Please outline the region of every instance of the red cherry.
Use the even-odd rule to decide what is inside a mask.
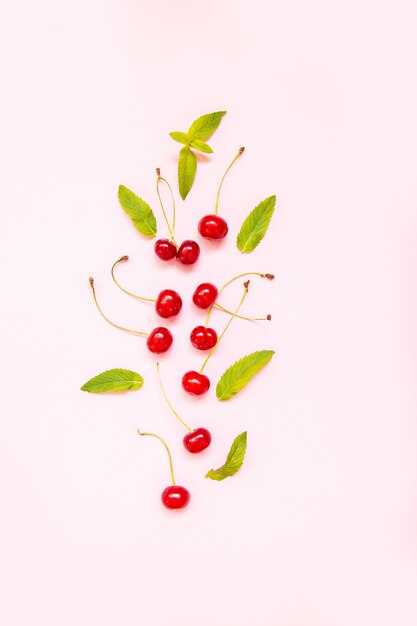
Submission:
[[[175,509],[184,508],[189,503],[190,499],[190,494],[188,490],[184,487],[179,485],[171,485],[164,489],[161,496],[161,499],[164,506],[170,509]]]
[[[178,261],[185,265],[191,265],[195,263],[198,259],[200,254],[200,248],[197,242],[190,240],[185,240],[181,245],[177,252],[177,257]]]
[[[191,331],[190,338],[192,345],[199,350],[208,350],[212,348],[216,345],[218,338],[216,331],[214,329],[200,325],[196,327]]]
[[[200,427],[190,432],[183,438],[183,442],[185,447],[189,452],[194,453],[198,453],[204,450],[210,445],[211,441],[211,434],[207,429]]]
[[[157,298],[155,305],[155,308],[158,315],[164,318],[169,318],[169,317],[177,315],[180,311],[182,307],[182,300],[180,296],[175,290],[166,289],[161,291]]]
[[[171,346],[173,342],[173,337],[171,333],[167,328],[163,327],[157,327],[152,330],[147,339],[147,346],[149,350],[153,353],[158,354],[168,351]]]
[[[189,371],[184,374],[182,381],[182,385],[185,391],[192,395],[201,395],[207,392],[210,387],[210,382],[209,378],[205,375],[194,371]]]
[[[198,229],[202,237],[212,240],[216,240],[223,239],[227,235],[228,231],[228,226],[226,221],[221,217],[214,214],[204,216],[200,221],[199,220]]]
[[[196,306],[202,309],[206,309],[210,307],[215,301],[218,295],[218,290],[216,286],[211,283],[201,283],[195,290],[193,296],[193,301]]]
[[[154,246],[154,250],[157,256],[162,260],[166,261],[175,258],[177,253],[177,249],[173,242],[172,242],[167,239],[160,239],[156,241]]]

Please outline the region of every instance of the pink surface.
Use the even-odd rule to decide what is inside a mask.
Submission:
[[[416,73],[415,2],[304,2],[146,2],[79,0],[69,3],[9,2],[0,26],[0,44],[4,66],[0,171],[2,277],[2,435],[0,439],[2,624],[6,626],[108,626],[413,626],[417,623],[416,318]],[[217,181],[240,144],[248,149],[226,182],[220,208],[230,224],[230,237],[218,248],[203,241],[199,265],[191,270],[162,265],[119,209],[116,194],[119,182],[139,191],[158,212],[154,174],[156,165],[175,184],[177,146],[167,132],[185,129],[196,115],[223,108],[229,111],[212,142],[214,156],[200,159],[196,183],[185,203],[179,202],[178,239],[196,236],[197,219],[213,208]],[[254,349],[275,349],[275,359],[247,389],[229,403],[186,397],[179,386],[182,373],[203,361],[186,339],[191,328],[203,318],[189,303],[194,286],[203,280],[221,282],[243,270],[270,271],[279,277],[273,285],[254,280],[244,310],[255,314],[272,312],[273,322],[253,326],[236,320],[206,371],[214,382],[231,361]],[[180,290],[185,302],[181,318],[171,324],[176,344],[160,362],[168,393],[184,419],[213,431],[212,447],[195,459],[182,450],[182,428],[168,412],[157,388],[154,365],[142,339],[122,334],[106,325],[94,309],[87,280],[92,273],[105,311],[120,323],[146,329],[157,323],[153,310],[117,292],[108,275],[112,261],[127,253],[132,261],[119,270],[127,285],[150,295],[167,286]],[[233,243],[242,218],[262,199],[275,192],[279,206],[265,241],[252,255],[241,257]],[[121,396],[94,396],[78,391],[84,380],[109,367],[133,368],[146,378],[142,391]],[[162,433],[172,447],[177,478],[192,492],[189,508],[179,515],[163,509],[158,498],[170,479],[165,454],[157,442],[135,436],[137,426]],[[205,471],[222,463],[235,435],[248,429],[248,453],[242,473],[220,484],[204,479]],[[241,291],[238,286],[226,295],[233,308]],[[225,317],[216,313],[212,321],[221,329]]]

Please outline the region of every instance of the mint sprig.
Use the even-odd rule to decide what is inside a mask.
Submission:
[[[225,463],[224,465],[215,470],[211,469],[206,475],[206,478],[211,478],[209,479],[220,481],[237,473],[240,469],[243,463],[247,446],[247,430],[236,437],[231,447]]]
[[[93,393],[116,392],[121,392],[140,389],[143,384],[143,377],[139,374],[133,371],[125,369],[115,368],[103,372],[88,380],[81,388],[82,391]]]
[[[171,139],[184,145],[180,152],[178,164],[178,181],[181,198],[185,200],[193,184],[195,177],[197,165],[197,161],[194,153],[190,148],[208,154],[214,152],[206,142],[218,127],[226,111],[218,111],[201,116],[193,122],[186,133],[178,131],[174,131],[170,133]]]
[[[219,401],[224,401],[230,399],[240,391],[244,387],[248,384],[255,374],[261,370],[273,357],[275,351],[269,350],[262,350],[250,354],[240,359],[227,369],[221,377],[216,386],[216,395]]]

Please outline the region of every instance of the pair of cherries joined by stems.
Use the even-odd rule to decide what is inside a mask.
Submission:
[[[189,239],[185,240],[179,247],[175,240],[174,234],[176,214],[175,199],[172,189],[168,181],[160,175],[160,168],[157,168],[157,185],[156,183],[157,192],[164,218],[169,231],[169,238],[158,239],[154,246],[155,254],[163,261],[168,261],[175,258],[184,265],[191,265],[197,262],[200,255],[200,247],[196,241]],[[214,213],[207,215],[200,219],[198,226],[199,233],[204,238],[210,240],[221,240],[228,234],[228,226],[226,221],[218,215],[218,209],[220,193],[225,177],[235,162],[243,152],[244,148],[242,146],[228,167],[222,178],[218,189]],[[172,223],[170,224],[165,211],[159,189],[159,184],[162,180],[167,186],[171,195],[172,207]]]
[[[159,167],[157,170],[157,183],[156,188],[163,215],[169,231],[169,238],[159,239],[155,243],[154,248],[155,254],[163,261],[168,261],[175,258],[184,265],[193,265],[198,259],[200,255],[200,247],[196,241],[189,239],[185,240],[179,247],[175,240],[174,235],[176,212],[174,195],[171,187],[168,181],[161,176]],[[172,224],[169,223],[163,204],[159,189],[159,185],[160,181],[164,181],[170,192],[172,203],[172,207],[173,215]]]

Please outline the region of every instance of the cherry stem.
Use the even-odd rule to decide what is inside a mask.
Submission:
[[[135,330],[125,328],[114,323],[106,317],[99,305],[97,299],[94,286],[94,279],[90,276],[89,281],[92,291],[95,304],[102,317],[112,326],[121,330],[129,333],[148,337],[150,333],[147,333]]]
[[[249,321],[269,321],[273,318],[272,317],[269,313],[266,317],[248,317],[240,315],[235,315],[235,317],[241,319]],[[233,315],[233,312],[219,304],[220,303],[215,302],[214,305],[215,308],[229,314],[229,315]]]
[[[230,319],[220,335],[216,343],[210,351],[207,356],[200,370],[200,374],[202,373],[210,358],[220,342],[233,320],[236,316],[246,297],[248,293],[249,280],[244,283],[244,292],[240,302],[238,306]]]
[[[172,485],[175,485],[175,480],[174,476],[172,460],[170,452],[168,447],[166,443],[159,435],[151,433],[143,432],[141,432],[138,428],[137,431],[140,436],[151,436],[157,438],[164,446],[167,452],[169,460]]]
[[[115,267],[121,262],[129,261],[129,258],[126,254],[113,263],[111,271],[112,278],[117,287],[122,291],[128,295],[134,298],[142,301],[155,303],[157,301],[154,299],[148,298],[137,295],[127,290],[123,287],[120,284],[117,280],[114,274]]]
[[[159,383],[162,393],[170,409],[177,419],[187,428],[189,432],[192,432],[192,430],[181,418],[175,410],[169,400],[165,392],[162,382],[160,371],[159,363],[157,362],[156,364]]]
[[[218,297],[228,285],[237,280],[244,277],[254,275],[259,276],[262,278],[267,278],[268,280],[272,280],[275,278],[273,274],[256,272],[246,272],[248,273],[243,273],[236,276],[227,281],[221,288],[218,293]],[[207,327],[213,308],[216,307],[232,315],[234,314],[223,307],[216,301],[210,307],[207,314],[205,325]],[[235,315],[236,317],[250,321],[260,321],[267,320],[271,319],[270,315],[265,318],[250,318],[238,315]]]
[[[157,177],[157,181],[156,186],[157,192],[161,207],[164,218],[169,231],[169,240],[173,242],[176,247],[178,247],[176,240],[175,242],[174,234],[176,215],[176,211],[175,200],[173,192],[171,187],[168,181],[160,175],[160,168],[156,168]],[[167,186],[170,192],[172,203],[172,213],[173,211],[172,227],[169,223],[163,204],[159,189],[159,181],[163,181]]]
[[[244,151],[245,147],[241,147],[236,155],[226,170],[220,182],[216,198],[216,201],[214,214],[216,215],[218,214],[218,210],[219,200],[221,189],[225,178],[229,171],[232,167],[236,161],[241,155]]]

